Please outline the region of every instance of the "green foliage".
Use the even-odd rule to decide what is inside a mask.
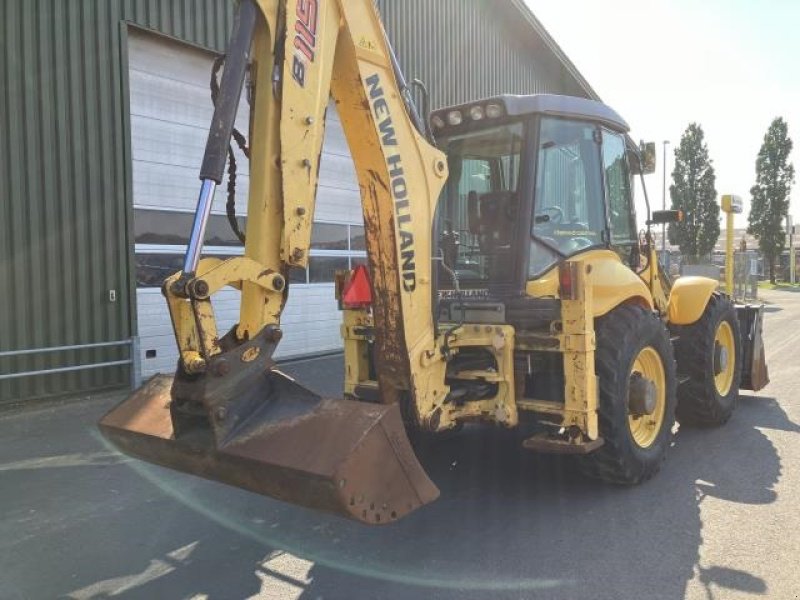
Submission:
[[[669,225],[668,236],[670,243],[678,245],[683,255],[687,257],[705,256],[711,253],[720,234],[719,214],[720,209],[716,199],[715,174],[704,137],[702,126],[692,122],[682,136],[679,146],[675,150],[675,165],[672,175],[673,182],[670,188],[671,205],[673,209],[678,209],[684,211],[684,222]]]
[[[775,263],[783,251],[786,240],[785,236],[784,221],[788,213],[790,201],[789,196],[794,179],[794,166],[788,161],[793,145],[792,140],[788,136],[788,127],[783,118],[777,117],[771,124],[765,136],[756,161],[756,183],[751,189],[751,210],[748,218],[749,222],[748,232],[758,239],[760,250],[770,268],[770,281],[775,283]]]

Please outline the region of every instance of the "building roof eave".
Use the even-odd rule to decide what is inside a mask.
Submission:
[[[510,0],[511,5],[519,12],[541,40],[563,66],[579,86],[587,95],[591,99],[600,101],[600,97],[548,32],[540,21],[535,16],[524,0]]]

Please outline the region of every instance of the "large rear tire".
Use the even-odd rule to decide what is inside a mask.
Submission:
[[[671,326],[672,333],[678,338],[675,345],[675,351],[679,375],[688,378],[678,386],[677,420],[683,425],[706,427],[720,426],[729,420],[736,406],[741,376],[741,346],[739,325],[734,304],[728,297],[715,293],[711,298],[700,320],[689,326]]]
[[[676,368],[668,330],[655,314],[639,306],[622,305],[596,321],[596,372],[599,379],[599,432],[605,444],[596,451],[580,459],[583,471],[589,476],[613,483],[630,485],[642,482],[653,476],[659,469],[670,443],[674,421],[676,382]],[[655,407],[650,414],[632,409],[631,386],[636,385],[641,394],[642,378],[648,381],[650,393],[655,393]]]

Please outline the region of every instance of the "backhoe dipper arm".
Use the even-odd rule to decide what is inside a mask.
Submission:
[[[432,317],[431,232],[436,202],[447,175],[446,158],[421,136],[407,110],[393,66],[392,52],[372,0],[289,0],[284,7],[279,0],[241,0],[201,172],[203,183],[183,272],[171,277],[165,286],[183,366],[188,373],[204,373],[210,358],[265,331],[277,342],[281,310],[285,302],[288,268],[307,266],[326,113],[331,96],[335,102],[353,158],[360,187],[373,295],[376,366],[383,403],[395,403],[407,391],[422,425],[436,428],[439,420],[437,409],[445,398],[444,363],[437,348]],[[214,187],[221,177],[248,57],[254,89],[250,131],[251,170],[244,258],[198,260]],[[240,319],[233,336],[218,337],[209,297],[227,284],[242,289]],[[274,72],[282,74],[276,86],[273,81]]]
[[[435,203],[447,174],[444,156],[424,142],[409,119],[392,68],[389,49],[372,0],[248,0],[240,1],[201,174],[202,187],[184,269],[163,284],[181,357],[175,377],[156,375],[100,421],[101,431],[122,451],[151,462],[237,486],[279,499],[374,524],[393,521],[435,499],[439,493],[416,459],[406,435],[400,400],[410,399],[416,419],[430,427],[448,426],[438,410],[446,395],[445,365],[436,347],[431,306],[431,227]],[[280,317],[286,299],[289,268],[307,265],[326,110],[333,95],[354,158],[361,194],[374,299],[373,310],[380,403],[322,398],[273,368],[272,355],[281,336]],[[199,258],[215,185],[220,182],[248,60],[253,94],[250,117],[251,163],[244,256],[227,259]],[[242,290],[239,324],[223,336],[218,335],[211,303],[212,294],[228,285]]]

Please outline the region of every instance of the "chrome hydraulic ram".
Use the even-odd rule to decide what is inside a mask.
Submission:
[[[222,182],[230,141],[240,98],[245,79],[258,10],[253,0],[242,0],[237,11],[229,47],[225,60],[225,67],[207,140],[200,172],[202,183],[190,236],[183,264],[183,274],[188,276],[194,273],[200,260],[206,227],[211,211],[216,186]]]

